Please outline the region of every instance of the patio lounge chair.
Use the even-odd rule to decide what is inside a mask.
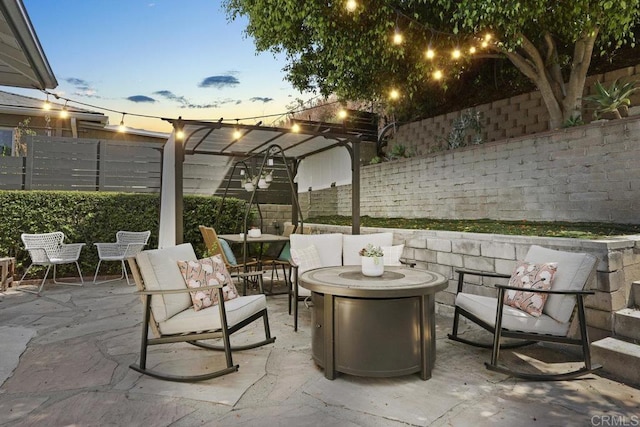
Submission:
[[[51,232],[53,233],[30,234],[22,233],[21,238],[30,257],[32,262],[23,275],[20,281],[20,285],[28,273],[33,266],[47,266],[44,277],[38,290],[36,292],[26,289],[19,289],[23,291],[35,293],[39,295],[43,288],[51,266],[53,266],[53,279],[55,284],[72,285],[81,286],[84,282],[78,261],[84,243],[79,243],[67,244],[63,243],[65,236],[63,232]],[[77,268],[81,283],[58,282],[56,279],[56,266],[62,264],[69,264],[74,263]]]
[[[597,259],[590,254],[559,251],[532,245],[524,260],[528,264],[519,264],[519,266],[541,265],[545,263],[555,263],[557,268],[550,281],[550,289],[546,290],[527,288],[525,293],[521,287],[497,284],[497,297],[490,297],[464,292],[464,277],[471,275],[490,278],[510,278],[512,283],[515,276],[526,274],[531,267],[516,268],[513,275],[509,275],[465,270],[456,270],[459,274],[452,333],[447,336],[453,340],[480,347],[492,348],[491,360],[485,364],[488,369],[504,373],[511,376],[531,380],[559,380],[572,379],[589,373],[602,367],[591,363],[589,343],[584,306],[584,296],[595,293],[584,289],[593,275]],[[573,371],[560,373],[527,373],[514,370],[498,363],[499,352],[501,348],[513,348],[531,344],[539,341],[554,342],[581,346],[583,366]],[[489,344],[469,340],[458,335],[459,316],[467,318],[493,334],[493,342]],[[529,299],[533,295],[549,295],[540,313],[540,306],[534,307],[526,304],[516,303],[520,308],[503,303],[508,292],[510,297],[521,295]],[[571,335],[570,328],[576,306],[577,306],[578,338]],[[518,339],[514,342],[501,344],[502,337]],[[531,310],[532,314],[523,309]]]
[[[164,380],[186,382],[206,380],[237,371],[239,366],[233,364],[232,350],[242,350],[254,348],[274,342],[276,337],[271,337],[270,333],[266,303],[266,297],[262,295],[238,296],[225,302],[223,287],[225,283],[198,287],[196,291],[206,291],[216,288],[218,302],[207,308],[195,309],[190,294],[196,288],[188,287],[178,265],[178,261],[197,261],[196,256],[190,244],[183,244],[173,247],[144,251],[129,259],[130,268],[143,303],[143,317],[139,363],[130,365],[135,371]],[[206,349],[225,351],[226,365],[219,369],[197,375],[180,375],[161,372],[147,367],[147,350],[150,345],[184,342]],[[265,336],[263,340],[245,345],[231,346],[230,336],[258,319],[263,319]],[[212,339],[219,339],[222,343],[213,343],[203,342]],[[218,273],[228,277],[228,272],[225,270]]]
[[[116,243],[95,243],[98,253],[99,259],[93,279],[95,285],[99,269],[102,261],[117,261],[121,262],[122,272],[120,278],[108,280],[101,283],[104,283],[115,280],[120,280],[126,277],[127,284],[131,285],[127,272],[125,260],[134,256],[142,250],[147,243],[150,236],[150,231],[137,232],[125,231],[118,231],[116,234]]]

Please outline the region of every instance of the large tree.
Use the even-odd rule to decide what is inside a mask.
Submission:
[[[626,43],[634,43],[633,31],[640,18],[640,0],[575,0],[569,1],[519,0],[362,0],[349,10],[346,0],[225,0],[224,5],[231,20],[244,15],[249,21],[246,32],[255,42],[257,50],[286,54],[288,63],[285,69],[289,81],[300,90],[318,91],[326,96],[333,93],[344,99],[378,99],[386,97],[392,87],[399,89],[407,99],[418,93],[430,90],[465,70],[474,57],[468,55],[455,61],[442,53],[456,46],[466,49],[473,44],[479,48],[475,56],[503,55],[539,89],[550,116],[550,128],[556,128],[566,120],[580,114],[585,80],[594,53],[614,50]],[[440,54],[433,59],[424,58],[427,46],[434,46]],[[404,39],[400,45],[391,42],[394,32],[402,32]],[[437,81],[433,76],[436,69],[444,69],[445,78]],[[491,40],[482,48],[480,43],[485,34],[492,34]]]

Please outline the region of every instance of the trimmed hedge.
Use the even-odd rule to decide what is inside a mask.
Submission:
[[[148,248],[156,248],[158,240],[160,194],[147,194],[92,192],[46,191],[0,191],[0,256],[13,256],[17,258],[17,274],[19,279],[30,262],[28,252],[24,250],[20,235],[24,233],[38,233],[61,231],[65,233],[67,243],[86,243],[80,258],[81,269],[86,279],[93,275],[98,259],[94,242],[115,242],[115,232],[120,230],[135,231],[152,230]],[[204,254],[204,243],[198,225],[214,226],[219,233],[235,233],[241,230],[247,203],[237,199],[226,199],[223,212],[216,218],[221,201],[221,197],[184,195],[184,241],[192,243],[197,254]],[[100,275],[110,273],[119,274],[120,270],[118,263],[109,262],[102,265]],[[59,266],[59,277],[66,273],[77,274],[73,264]],[[36,275],[43,273],[34,268]]]

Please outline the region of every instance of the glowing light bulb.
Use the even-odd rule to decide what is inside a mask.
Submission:
[[[484,38],[485,41],[488,42],[492,39],[492,35],[488,33],[487,33]]]
[[[481,44],[481,47],[484,48],[488,47],[488,43],[487,41],[483,41]]]
[[[343,109],[341,109],[338,113],[338,117],[341,119],[345,119],[347,116],[347,111]]]
[[[233,133],[233,136],[234,140],[237,140],[241,138],[242,136],[242,134],[239,129],[235,129]]]
[[[469,48],[469,53],[471,54],[475,54],[476,52],[476,48],[477,47],[473,46]]]
[[[433,59],[435,56],[435,51],[432,49],[430,48],[429,47],[425,53],[425,57],[428,59]]]
[[[460,49],[457,48],[453,50],[451,54],[453,59],[459,59],[461,57],[461,53]]]
[[[443,72],[441,70],[437,70],[433,72],[433,78],[436,80],[441,80],[443,76]]]
[[[393,36],[393,42],[395,45],[399,45],[403,43],[403,37],[401,33],[397,31],[396,31]]]
[[[389,93],[389,97],[391,100],[395,100],[399,99],[400,95],[400,93],[398,90],[394,89],[392,89]]]
[[[65,119],[69,117],[69,115],[68,111],[66,107],[63,107],[60,111],[59,117],[63,119]]]
[[[51,110],[51,104],[48,99],[43,103],[43,109],[48,111]]]
[[[345,5],[346,9],[350,12],[354,12],[357,9],[358,5],[356,1],[354,0],[348,0]]]
[[[291,131],[295,133],[298,133],[300,131],[300,127],[299,124],[295,123],[291,126]]]
[[[176,133],[176,139],[179,140],[183,140],[185,135],[183,130],[181,129],[179,129]]]

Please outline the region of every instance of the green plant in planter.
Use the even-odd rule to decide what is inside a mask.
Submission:
[[[617,78],[607,90],[598,80],[595,84],[596,94],[582,98],[595,106],[594,114],[594,118],[599,119],[603,114],[611,113],[618,119],[622,118],[621,110],[626,117],[628,112],[628,108],[631,104],[630,97],[633,93],[640,89],[637,85],[637,81],[620,84]]]

